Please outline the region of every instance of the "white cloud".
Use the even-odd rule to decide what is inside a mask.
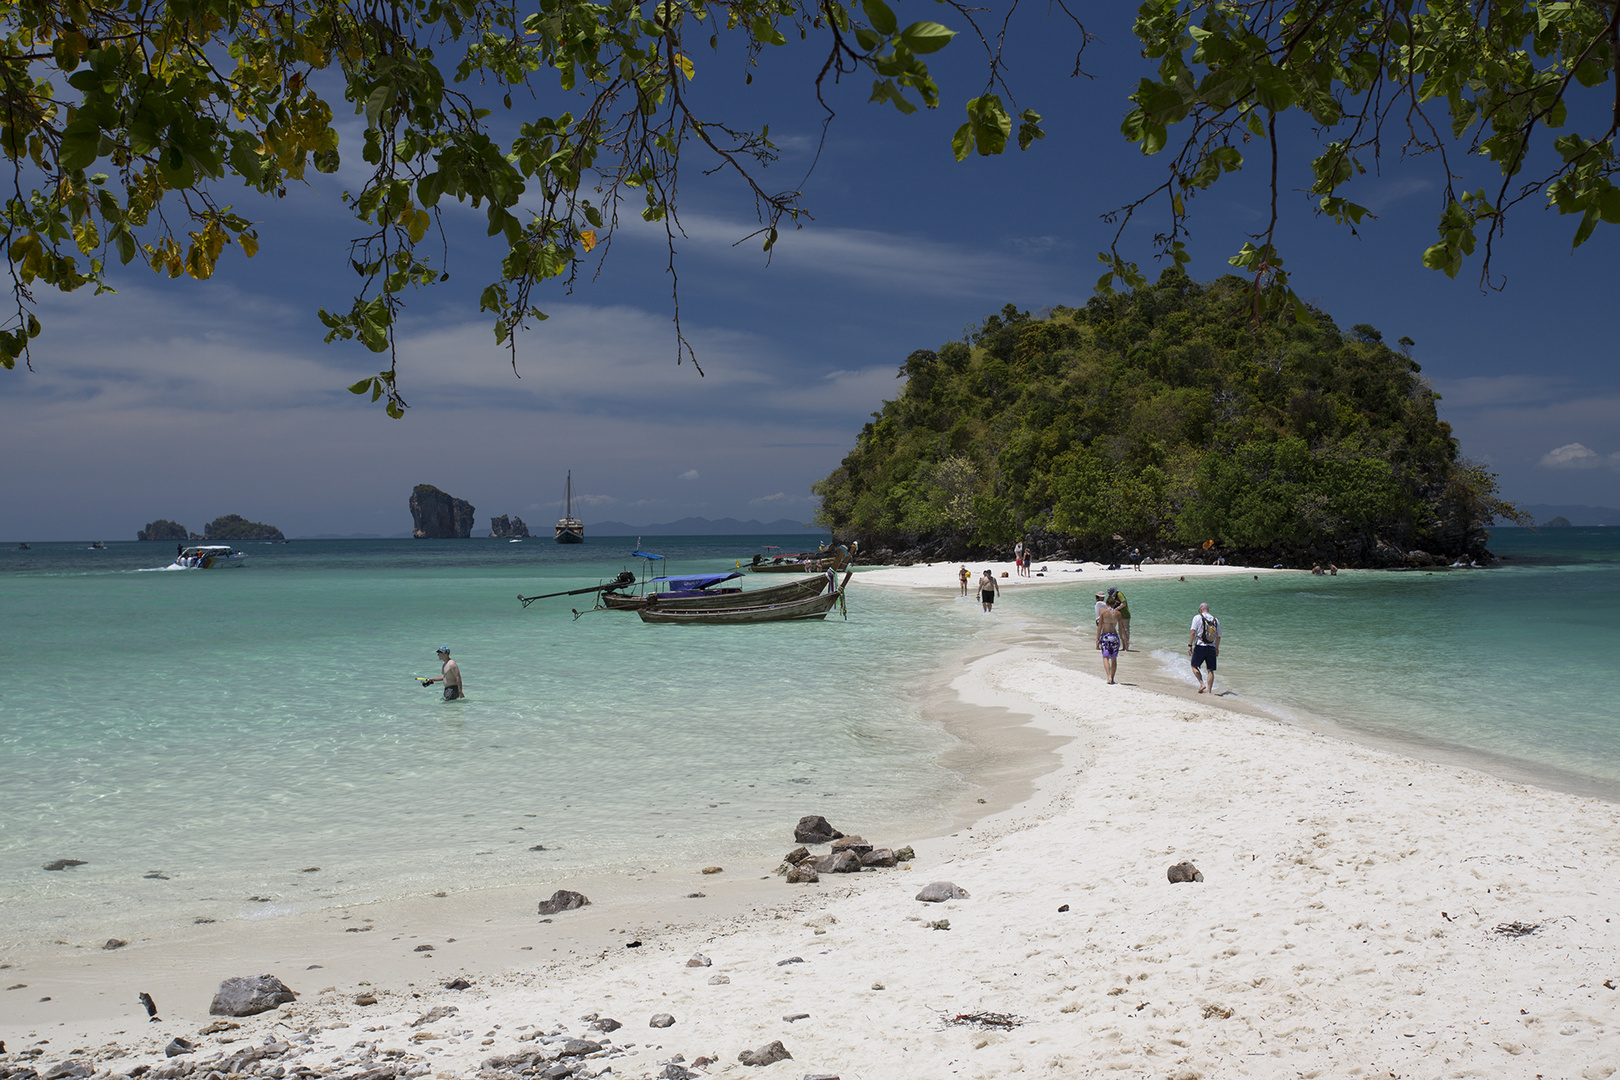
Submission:
[[[1594,467],[1602,463],[1602,457],[1587,447],[1577,442],[1568,444],[1551,450],[1541,458],[1540,463],[1543,467],[1556,468],[1577,468]]]
[[[678,479],[685,481],[693,481],[698,479],[700,474],[697,469],[689,469],[684,472],[678,474]]]

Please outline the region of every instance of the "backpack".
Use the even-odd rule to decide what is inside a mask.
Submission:
[[[1215,644],[1219,630],[1219,622],[1214,616],[1200,613],[1200,617],[1202,621],[1198,636],[1199,644],[1210,645]]]

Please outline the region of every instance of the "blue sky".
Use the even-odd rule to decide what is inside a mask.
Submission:
[[[686,166],[679,259],[682,322],[707,375],[677,364],[661,232],[637,226],[621,232],[599,274],[568,295],[551,288],[537,298],[552,318],[523,336],[516,376],[475,302],[496,261],[476,211],[449,212],[451,282],[413,298],[400,338],[407,419],[394,421],[343,388],[378,366],[358,345],[323,345],[317,306],[348,306],[347,237],[355,232],[333,195],[357,175],[346,170],[275,206],[239,198],[238,211],[265,223],[257,259],[228,258],[213,282],[167,281],[137,268],[119,275],[117,296],[40,296],[46,334],[34,348],[34,370],[0,373],[0,452],[6,456],[0,539],[127,538],[152,518],[174,518],[194,529],[224,512],[270,522],[291,534],[404,532],[411,486],[429,482],[476,504],[480,529],[492,514],[517,514],[542,527],[557,516],[565,472],[572,469],[579,515],[640,523],[688,516],[807,519],[811,484],[837,465],[870,413],[897,391],[896,368],[916,348],[937,348],[1009,301],[1028,310],[1086,302],[1113,229],[1098,216],[1157,184],[1166,161],[1142,156],[1117,133],[1129,90],[1145,71],[1123,5],[1087,25],[1098,38],[1083,57],[1092,78],[1070,78],[1074,40],[1032,11],[1013,44],[1009,74],[1020,103],[1044,114],[1049,137],[1026,153],[955,163],[948,143],[983,75],[965,39],[936,57],[945,102],[937,112],[906,117],[866,102],[870,77],[849,80],[830,97],[838,113],[812,172],[821,119],[809,88],[820,58],[798,43],[772,52],[749,88],[736,61],[699,56],[694,86],[746,121],[767,121],[783,155],[765,176],[779,187],[802,187],[814,221],[785,235],[768,263],[755,240],[733,246],[756,227],[745,191]],[[1288,194],[1278,237],[1297,289],[1345,326],[1370,322],[1390,340],[1407,335],[1468,455],[1496,471],[1510,500],[1620,506],[1620,360],[1607,318],[1620,261],[1610,226],[1572,254],[1573,220],[1526,203],[1497,252],[1506,290],[1481,294],[1473,265],[1454,281],[1420,267],[1439,201],[1433,173],[1390,154],[1356,187],[1378,216],[1356,236],[1311,216],[1305,195]],[[1260,168],[1199,197],[1194,205],[1191,273],[1212,278],[1267,212]],[[1125,249],[1153,274],[1150,219],[1126,235]],[[904,4],[900,19],[940,17],[937,5]],[[1283,187],[1304,187],[1303,148]]]

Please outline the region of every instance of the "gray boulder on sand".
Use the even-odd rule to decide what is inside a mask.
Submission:
[[[655,1028],[667,1028],[673,1026],[675,1022],[675,1018],[671,1014],[665,1013],[660,1013],[652,1016],[649,1022],[649,1026]]]
[[[1171,866],[1166,873],[1169,883],[1198,882],[1204,882],[1204,876],[1192,862],[1183,862]]]
[[[795,829],[794,842],[802,844],[823,843],[842,838],[844,834],[830,825],[825,818],[819,815],[808,815],[801,818]]]
[[[254,977],[237,977],[222,981],[210,1005],[209,1014],[238,1017],[249,1016],[265,1012],[296,999],[296,994],[274,976],[266,974]]]
[[[782,1042],[778,1040],[756,1050],[750,1051],[745,1050],[739,1054],[738,1061],[745,1066],[762,1066],[769,1065],[782,1060],[791,1060],[792,1056],[786,1049]]]
[[[938,881],[926,885],[914,898],[919,901],[933,903],[942,902],[948,900],[969,898],[970,894],[966,891],[953,883],[944,881]]]
[[[547,900],[541,901],[538,906],[538,914],[543,915],[553,915],[563,911],[574,910],[590,904],[589,899],[581,893],[568,890],[558,890]]]
[[[786,882],[790,884],[809,883],[819,883],[819,873],[808,861],[791,866],[786,875]]]

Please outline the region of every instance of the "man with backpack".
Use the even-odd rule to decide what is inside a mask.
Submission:
[[[1209,613],[1208,603],[1201,603],[1191,625],[1189,639],[1189,649],[1193,670],[1199,681],[1199,693],[1213,693],[1221,633],[1219,620]],[[1200,666],[1208,669],[1208,684],[1206,689],[1204,674]]]

